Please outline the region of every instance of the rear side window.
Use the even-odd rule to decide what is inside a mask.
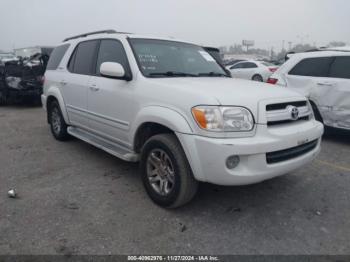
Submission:
[[[289,75],[307,76],[316,77],[328,77],[330,69],[330,66],[334,60],[334,58],[330,57],[321,57],[317,58],[308,58],[303,60],[296,65],[289,73]]]
[[[96,54],[97,48],[99,41],[97,40],[93,40],[95,41],[88,41],[80,43],[75,50],[71,57],[68,67],[69,71],[73,73],[85,75],[90,75],[94,74],[95,63],[96,59]]]
[[[239,64],[234,65],[229,69],[239,69],[243,68],[244,64],[243,66],[243,63],[239,63]]]
[[[336,57],[336,58],[331,67],[329,77],[335,78],[339,78],[350,79],[350,55],[349,57],[343,56],[345,57]]]
[[[255,63],[247,62],[249,63],[244,63],[243,69],[244,68],[248,69],[253,68],[257,68],[257,65]]]
[[[70,45],[68,44],[64,44],[66,45],[62,45],[55,48],[51,54],[49,61],[48,60],[47,70],[55,70],[57,69]]]
[[[96,75],[100,75],[100,67],[102,63],[107,62],[114,62],[119,63],[125,68],[123,69],[127,71],[129,68],[128,60],[123,46],[119,41],[115,40],[111,40],[107,39],[108,40],[102,40],[101,43],[97,59],[96,68]]]

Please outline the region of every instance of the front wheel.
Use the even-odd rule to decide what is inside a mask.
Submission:
[[[186,204],[195,196],[198,187],[198,183],[193,176],[191,169],[184,152],[177,138],[172,134],[161,134],[150,138],[143,147],[141,157],[141,174],[143,183],[146,190],[151,199],[157,204],[166,208],[176,208]]]

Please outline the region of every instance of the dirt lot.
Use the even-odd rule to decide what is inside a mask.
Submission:
[[[224,187],[202,184],[198,195],[192,203],[181,209],[170,211],[155,206],[146,196],[138,176],[138,166],[117,159],[83,142],[77,140],[61,143],[54,140],[45,121],[45,114],[40,108],[26,107],[1,107],[0,115],[0,254],[160,254],[296,254],[350,254],[350,137],[337,135],[325,138],[322,152],[315,162],[301,170],[257,185],[242,187]],[[13,187],[19,192],[19,199],[9,199],[6,192]]]

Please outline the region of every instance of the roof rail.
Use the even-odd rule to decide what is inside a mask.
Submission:
[[[85,37],[92,35],[99,34],[109,34],[118,33],[118,32],[112,29],[108,29],[110,30],[106,30],[96,31],[88,33],[82,34],[75,36],[64,39],[63,42],[67,42],[67,41],[80,38]]]

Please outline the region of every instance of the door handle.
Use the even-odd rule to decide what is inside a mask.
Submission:
[[[91,85],[93,86],[90,86],[90,90],[94,92],[96,92],[100,90],[100,88],[95,85]]]
[[[317,85],[322,86],[326,86],[330,87],[334,85],[331,83],[323,82],[325,83],[320,82],[318,83],[317,84]]]

